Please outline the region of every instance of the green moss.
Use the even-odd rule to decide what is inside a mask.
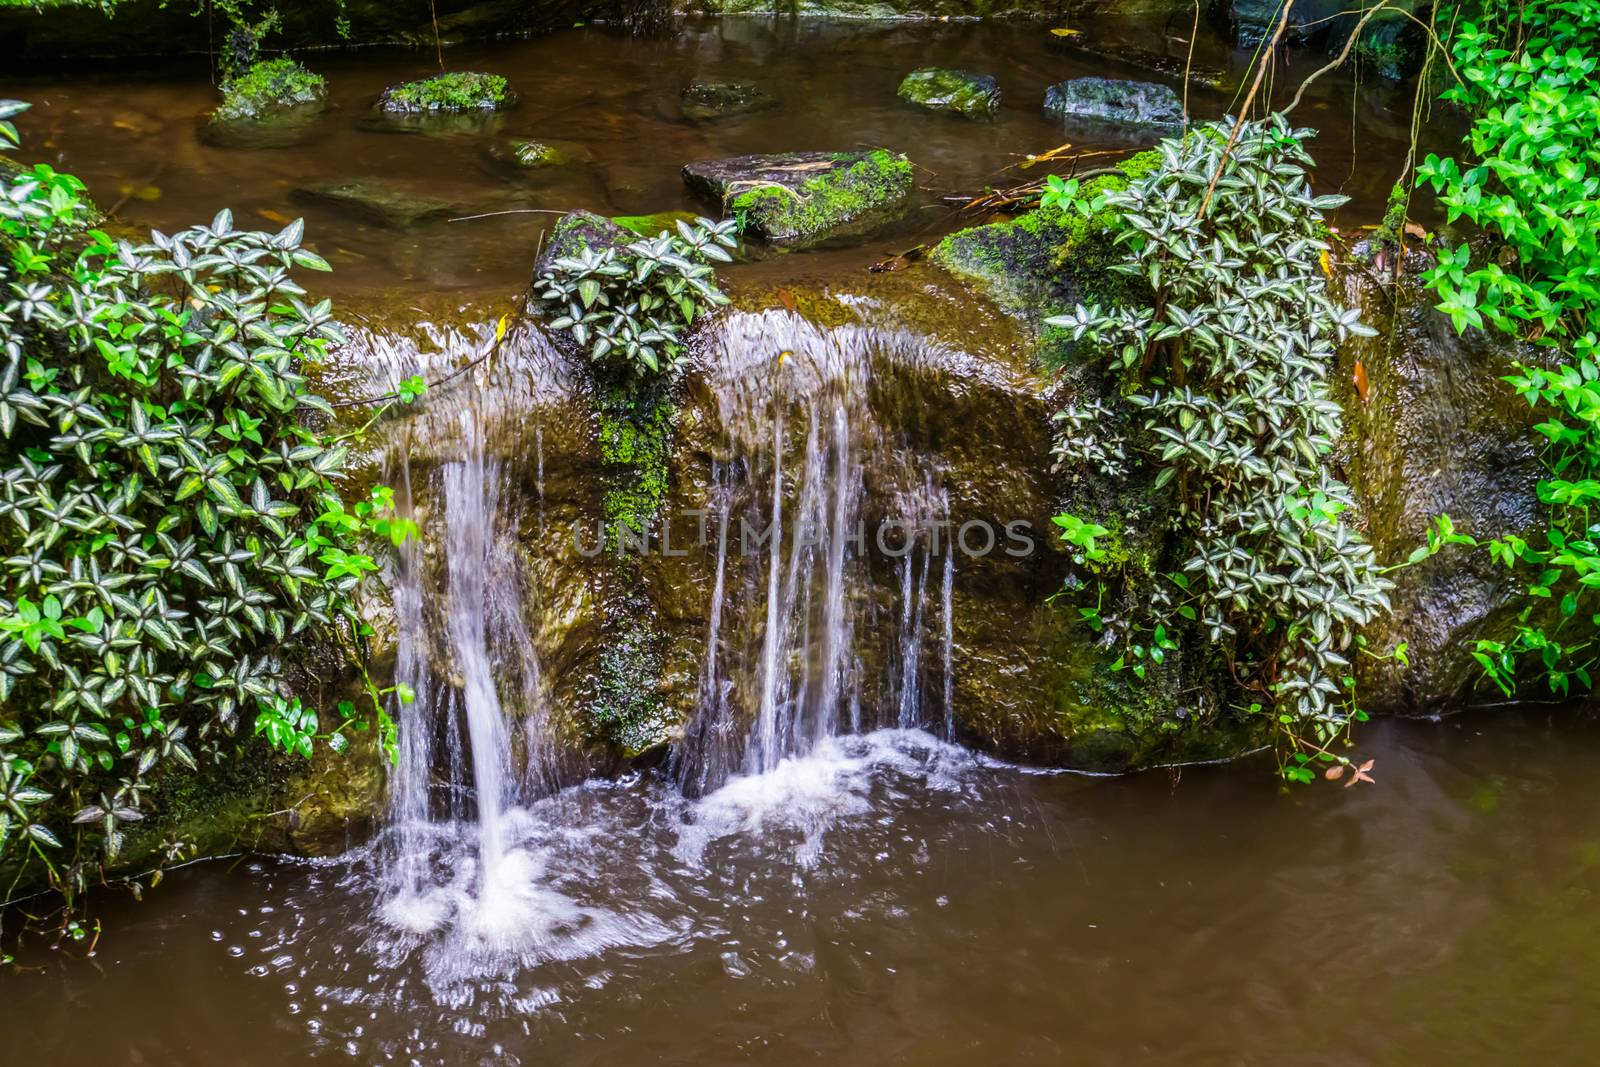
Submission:
[[[1117,210],[1108,206],[1086,215],[1079,211],[1044,206],[1009,220],[959,231],[946,237],[935,250],[934,259],[955,275],[979,286],[1004,307],[1015,312],[1041,317],[1065,311],[1077,303],[1117,304],[1127,299],[1137,281],[1110,268],[1127,258],[1124,248],[1115,242],[1120,222]],[[1161,153],[1147,150],[1119,163],[1116,173],[1098,176],[1082,184],[1078,199],[1085,203],[1106,192],[1117,191],[1161,166]],[[1072,348],[1064,332],[1044,328],[1041,349],[1047,364],[1063,359]]]
[[[913,169],[907,157],[881,149],[866,154],[847,167],[825,172],[806,180],[797,190],[771,183],[739,193],[729,201],[728,210],[772,240],[806,239],[835,233],[847,224],[866,219],[897,207],[910,194],[913,184]]]
[[[532,140],[513,140],[510,145],[512,159],[521,167],[531,169],[557,165],[565,162],[565,158],[559,150],[543,142]]]
[[[674,231],[679,221],[693,223],[698,216],[690,212],[678,211],[666,211],[647,215],[613,216],[610,221],[633,234],[645,237],[654,237],[665,231]]]
[[[222,83],[223,104],[215,112],[219,119],[245,119],[258,117],[273,111],[318,103],[326,97],[326,82],[323,77],[308,70],[294,59],[286,57],[256,62],[241,75]]]
[[[669,485],[668,463],[671,439],[676,420],[676,408],[665,388],[658,387],[640,392],[622,385],[601,392],[598,423],[600,451],[605,470],[604,514],[611,538],[619,537],[623,525],[635,535],[644,535],[655,518]]]
[[[391,87],[384,92],[380,100],[382,110],[404,112],[456,112],[499,109],[510,103],[511,97],[507,81],[502,75],[479,72],[449,72]]]
[[[974,117],[987,117],[999,106],[1000,94],[993,78],[963,71],[938,68],[923,68],[908,74],[898,88],[897,95],[902,99],[922,107]]]
[[[626,759],[633,759],[667,741],[676,720],[660,691],[666,636],[649,616],[646,604],[630,602],[613,612],[611,635],[600,655],[586,725],[592,736],[616,745]]]

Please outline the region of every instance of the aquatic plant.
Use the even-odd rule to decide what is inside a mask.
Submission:
[[[236,229],[226,209],[207,224],[138,244],[113,239],[100,229],[81,182],[41,164],[29,170],[0,170],[0,534],[0,861],[37,858],[68,896],[85,888],[97,859],[116,857],[131,826],[152,814],[167,773],[205,774],[232,751],[229,739],[252,711],[282,746],[306,752],[315,723],[280,695],[280,647],[300,635],[319,631],[352,648],[368,631],[353,601],[364,578],[378,567],[360,546],[368,533],[403,538],[409,523],[391,516],[386,490],[348,507],[336,486],[349,446],[306,425],[329,405],[309,391],[300,367],[343,339],[328,300],[312,303],[291,272],[329,267],[303,245],[300,221],[272,234]],[[0,101],[0,148],[18,144],[11,118],[27,105]],[[372,727],[351,718],[332,733]],[[373,708],[380,731],[390,727],[381,707]]]
[[[625,248],[586,248],[555,260],[537,281],[540,297],[562,312],[549,325],[568,334],[596,363],[619,362],[638,377],[678,371],[686,353],[681,333],[709,310],[729,303],[716,284],[715,269],[707,261],[729,262],[729,249],[736,247],[735,222],[700,219],[692,224],[679,219],[675,230],[628,244]]]
[[[1311,162],[1301,143],[1309,134],[1277,118],[1244,124],[1228,153],[1228,124],[1199,129],[1160,144],[1161,168],[1079,206],[1086,216],[1110,206],[1120,212],[1128,261],[1113,268],[1141,279],[1150,301],[1086,307],[1045,320],[1092,344],[1127,378],[1133,431],[1120,440],[1104,410],[1070,410],[1059,422],[1059,457],[1116,473],[1130,456],[1156,469],[1155,486],[1172,485],[1183,550],[1140,617],[1094,618],[1117,651],[1113,667],[1138,674],[1176,650],[1180,627],[1221,646],[1255,710],[1273,714],[1285,739],[1283,773],[1292,780],[1310,780],[1312,760],[1344,761],[1327,747],[1357,716],[1349,658],[1360,626],[1388,608],[1388,588],[1369,547],[1345,518],[1352,494],[1329,470],[1325,459],[1339,435],[1339,410],[1324,381],[1338,340],[1373,332],[1330,298],[1320,259],[1327,250],[1320,213],[1345,199],[1311,194],[1304,169]],[[1096,541],[1107,529],[1082,516],[1058,517],[1081,565],[1111,580],[1107,550]],[[1218,197],[1201,211],[1219,166]]]
[[[1451,223],[1463,219],[1478,229],[1483,239],[1440,249],[1436,265],[1425,277],[1458,330],[1490,328],[1522,339],[1549,358],[1526,364],[1507,381],[1547,418],[1539,424],[1548,476],[1537,483],[1538,500],[1549,508],[1540,544],[1513,535],[1482,543],[1494,558],[1526,580],[1526,603],[1513,637],[1480,641],[1475,655],[1487,678],[1509,696],[1515,691],[1518,674],[1530,666],[1552,693],[1567,695],[1574,681],[1591,688],[1596,661],[1595,630],[1600,624],[1600,542],[1591,512],[1600,501],[1600,133],[1600,2],[1585,0],[1524,5],[1484,0],[1441,11],[1441,27],[1460,21],[1448,41],[1460,82],[1443,95],[1475,116],[1465,138],[1467,162],[1429,155],[1418,169],[1419,181],[1435,189]],[[1445,515],[1419,558],[1449,543],[1479,543],[1454,529]]]

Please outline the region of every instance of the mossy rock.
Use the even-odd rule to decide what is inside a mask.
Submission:
[[[574,256],[585,250],[601,251],[607,248],[621,249],[637,238],[637,233],[623,228],[608,218],[592,212],[579,210],[562,215],[548,233],[544,248],[534,268],[535,275],[543,273],[556,259]]]
[[[505,77],[497,74],[481,72],[446,72],[415,81],[403,83],[385,89],[378,102],[379,111],[396,114],[451,113],[504,110],[516,101]]]
[[[869,234],[902,217],[914,193],[913,169],[906,156],[881,149],[868,152],[802,152],[745,156],[687,164],[683,169],[684,180],[696,192],[722,206],[724,213],[743,220],[746,232],[778,246],[807,247]]]
[[[393,229],[405,229],[444,218],[460,210],[458,205],[450,201],[411,192],[371,179],[313,184],[296,188],[292,195],[299,201],[332,205],[378,225]]]
[[[323,77],[310,71],[292,58],[286,56],[257,62],[241,75],[223,82],[220,88],[224,101],[214,114],[218,119],[229,120],[261,118],[279,110],[322,104],[326,101],[327,84]]]
[[[302,143],[309,137],[318,119],[327,108],[326,80],[289,57],[281,57],[256,63],[243,74],[222,84],[223,103],[213,113],[203,128],[202,135],[209,143],[228,148],[269,148],[286,147]]]
[[[1130,279],[1109,269],[1126,255],[1114,242],[1117,214],[1109,208],[1088,216],[1055,208],[1038,208],[1012,219],[969,228],[947,236],[933,251],[933,261],[974,286],[1009,311],[1036,319],[1068,310],[1079,302],[1109,304],[1124,298]],[[1098,176],[1084,183],[1079,195],[1086,199],[1117,188],[1159,166],[1160,154],[1148,150],[1123,161],[1113,174]]]
[[[1171,87],[1155,83],[1094,77],[1086,77],[1057,83],[1047,90],[1044,105],[1046,112],[1067,120],[1086,120],[1120,126],[1173,128],[1183,126],[1187,121],[1180,97]]]
[[[996,81],[992,76],[942,68],[922,68],[907,75],[900,84],[896,95],[907,102],[932,110],[948,112],[970,117],[989,117],[999,106],[1001,94]]]
[[[680,104],[683,116],[695,122],[712,122],[738,115],[770,109],[777,106],[779,102],[776,97],[761,87],[747,83],[733,82],[693,83],[682,90]]]

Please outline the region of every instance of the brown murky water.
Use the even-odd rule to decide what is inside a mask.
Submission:
[[[431,51],[378,50],[309,56],[308,65],[329,78],[332,106],[294,147],[249,150],[213,146],[198,133],[216,98],[205,58],[151,70],[112,69],[65,79],[45,74],[0,78],[0,93],[36,103],[25,123],[25,158],[38,158],[83,177],[96,199],[132,227],[173,229],[207,220],[221,206],[231,206],[242,223],[271,228],[304,214],[310,240],[336,267],[325,288],[338,299],[372,291],[515,290],[523,284],[544,231],[559,212],[580,207],[612,215],[708,208],[690,197],[678,173],[684,162],[747,152],[885,146],[906,152],[917,166],[924,201],[901,234],[881,236],[854,255],[836,257],[847,271],[957,225],[940,197],[1015,183],[1017,162],[1069,140],[1089,153],[1137,142],[1107,142],[1105,130],[1067,128],[1041,111],[1045,89],[1056,81],[1088,75],[1168,78],[1059,46],[1042,25],[837,22],[756,18],[691,21],[671,40],[639,40],[599,27],[450,50],[451,69],[486,69],[506,74],[521,98],[514,110],[445,135],[385,133],[370,122],[372,102],[385,86],[435,70]],[[1343,189],[1355,199],[1343,212],[1350,225],[1376,221],[1409,144],[1413,90],[1369,76],[1357,94],[1342,72],[1315,83],[1294,118],[1317,128],[1318,190]],[[509,210],[543,212],[430,223],[404,232],[375,226],[332,206],[302,202],[294,190],[314,183],[374,179],[452,204],[452,218]],[[983,123],[931,113],[899,101],[894,91],[905,72],[925,65],[948,65],[995,74],[1005,97],[996,119]],[[691,80],[759,82],[781,97],[780,107],[701,125],[683,119],[678,93]],[[490,144],[516,135],[574,142],[590,161],[514,180],[486,158]],[[1083,39],[1165,53],[1182,68],[1188,25],[1083,22]],[[1215,119],[1227,111],[1249,57],[1207,37],[1197,42],[1195,64],[1230,71],[1227,89],[1193,86],[1189,106],[1198,117]],[[1270,90],[1282,101],[1325,57],[1297,52]]]
[[[377,913],[368,853],[333,863],[221,862],[177,872],[142,904],[108,895],[105,936],[93,961],[34,947],[26,970],[0,977],[8,1063],[283,1064],[318,1058],[394,1063],[908,1063],[1462,1064],[1586,1062],[1600,1030],[1600,821],[1591,794],[1600,736],[1592,720],[1477,716],[1440,723],[1378,723],[1362,735],[1378,784],[1277,794],[1260,762],[1106,779],[1029,774],[883,734],[766,791],[728,804],[762,829],[694,835],[694,825],[727,828],[726,812],[694,811],[643,782],[584,787],[529,813],[559,919],[512,964],[407,954]]]

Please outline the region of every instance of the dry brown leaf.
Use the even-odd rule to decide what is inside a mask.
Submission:
[[[792,292],[785,288],[779,288],[776,293],[777,298],[783,307],[792,313],[798,313],[798,303],[796,298]]]

